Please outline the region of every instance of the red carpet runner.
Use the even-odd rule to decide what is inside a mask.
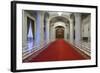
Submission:
[[[30,62],[35,62],[48,61],[57,61],[70,60],[78,60],[87,59],[85,57],[78,52],[68,43],[62,39],[58,39],[60,40],[57,40],[49,45],[47,48],[34,58],[31,59]]]

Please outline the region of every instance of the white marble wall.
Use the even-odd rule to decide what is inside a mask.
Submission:
[[[91,23],[90,18],[90,14],[89,16],[82,20],[82,24],[83,28],[81,29],[85,32],[82,32],[82,37],[90,37],[90,25]],[[88,29],[89,29],[89,30],[88,31]]]
[[[81,41],[82,46],[81,44],[82,48],[83,49],[88,53],[86,54],[89,54],[90,56],[91,50],[91,39],[90,34],[91,36],[91,30],[93,30],[89,28],[91,28],[90,24],[91,26],[91,16],[89,15],[84,19],[82,21],[82,36],[80,37],[88,37],[88,41],[86,42],[82,40]]]

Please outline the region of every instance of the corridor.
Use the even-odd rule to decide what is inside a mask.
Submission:
[[[89,13],[82,13],[68,12],[50,11],[43,11],[27,10],[23,10],[23,14],[22,35],[22,62],[26,63],[27,62],[36,62],[53,61],[58,61],[71,60],[69,61],[76,60],[84,60],[91,59],[91,34],[90,30],[91,22],[91,14]]]
[[[34,57],[33,56],[34,54],[31,55],[28,59],[29,59],[28,62],[36,62],[51,61],[62,61],[67,60],[65,61],[70,60],[84,60],[82,59],[86,60],[84,59],[89,59],[91,58],[84,53],[79,50],[67,42],[63,39],[57,39],[57,40],[53,42],[50,44],[49,45],[49,46],[42,51],[37,55]]]

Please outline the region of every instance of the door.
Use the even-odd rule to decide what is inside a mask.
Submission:
[[[57,27],[56,30],[56,39],[63,39],[64,37],[64,28],[62,27]]]

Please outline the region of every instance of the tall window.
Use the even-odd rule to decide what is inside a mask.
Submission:
[[[34,46],[34,22],[31,18],[27,17],[27,41],[28,49],[32,49]]]
[[[28,41],[32,41],[33,39],[32,27],[32,23],[30,22],[28,31],[27,38]]]

